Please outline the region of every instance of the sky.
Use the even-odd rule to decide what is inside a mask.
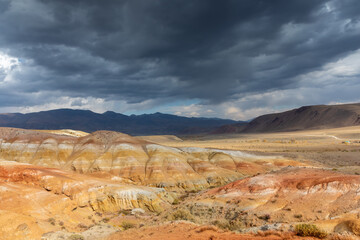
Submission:
[[[360,101],[360,1],[354,0],[142,0],[0,0],[0,112],[31,112],[61,108],[88,109],[101,113],[109,110],[127,114],[160,112],[197,117],[214,117],[247,120],[266,113],[277,112],[306,105],[347,103]]]

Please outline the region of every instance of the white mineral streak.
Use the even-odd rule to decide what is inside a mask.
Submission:
[[[159,151],[168,152],[181,153],[182,151],[176,148],[171,147],[167,147],[155,144],[150,144],[146,145],[147,150],[150,151]]]
[[[278,156],[260,156],[252,154],[242,152],[242,151],[229,150],[213,149],[204,148],[194,147],[185,147],[180,149],[184,151],[184,152],[191,153],[214,153],[212,152],[222,153],[235,157],[247,158],[260,159],[271,159],[278,158]]]

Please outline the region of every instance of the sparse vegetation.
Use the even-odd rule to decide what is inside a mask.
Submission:
[[[296,235],[306,237],[314,237],[322,239],[326,237],[327,237],[327,233],[323,230],[319,229],[316,225],[310,224],[300,224],[295,226],[295,231]]]

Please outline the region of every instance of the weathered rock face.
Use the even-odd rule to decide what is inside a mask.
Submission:
[[[243,179],[226,185],[222,187],[209,190],[198,198],[195,203],[199,205],[215,206],[216,207],[222,206],[231,207],[237,211],[238,216],[248,223],[250,227],[273,223],[305,222],[346,218],[351,216],[357,218],[360,216],[360,176],[354,175],[346,175],[327,170],[308,168],[296,168],[290,167],[276,172]],[[334,230],[335,221],[332,226],[325,224],[329,231]]]
[[[105,177],[124,182],[173,189],[184,189],[188,190],[205,188],[220,185],[240,178],[245,176],[281,168],[290,165],[301,165],[297,162],[275,157],[261,157],[234,151],[225,151],[213,149],[187,148],[182,149],[167,147],[152,143],[120,133],[107,131],[100,131],[81,137],[66,135],[52,134],[44,132],[7,128],[0,128],[0,159],[32,164],[41,166],[52,167]]]
[[[0,161],[0,236],[6,239],[40,239],[41,234],[54,229],[59,230],[62,226],[68,230],[77,230],[76,226],[80,224],[85,225],[93,224],[97,217],[96,213],[117,212],[122,209],[142,208],[149,211],[161,211],[174,200],[164,189],[121,184],[117,184],[111,181],[67,172],[60,170],[7,161]]]

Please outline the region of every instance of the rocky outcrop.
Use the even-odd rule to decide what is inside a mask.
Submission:
[[[14,161],[36,165],[67,170],[99,176],[119,182],[138,184],[169,189],[183,189],[188,190],[201,189],[224,184],[246,176],[278,169],[289,165],[296,166],[301,164],[297,162],[277,157],[266,157],[247,154],[237,151],[228,151],[213,149],[191,148],[172,148],[153,143],[121,133],[106,131],[100,131],[81,137],[75,137],[68,134],[53,134],[45,132],[8,128],[0,128],[0,159]]]

